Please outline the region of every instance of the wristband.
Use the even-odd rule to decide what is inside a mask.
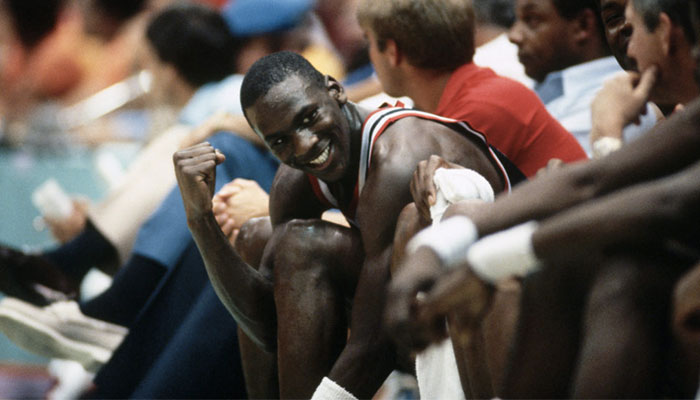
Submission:
[[[539,269],[542,264],[534,253],[531,238],[538,225],[536,221],[531,221],[485,237],[468,248],[467,259],[475,273],[485,281],[494,284],[503,279],[513,276],[522,277]]]
[[[424,246],[429,248],[435,252],[445,266],[452,267],[464,260],[467,250],[478,238],[477,230],[475,225],[469,218],[462,216],[455,216],[423,230],[413,237],[406,246],[407,254],[412,254],[420,247]]]
[[[600,158],[606,156],[622,147],[623,143],[621,139],[612,137],[604,136],[594,141],[592,145],[593,158]]]

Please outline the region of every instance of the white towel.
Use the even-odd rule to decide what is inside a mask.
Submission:
[[[469,169],[450,169],[440,168],[435,171],[433,179],[436,189],[436,202],[430,209],[431,216],[434,225],[438,223],[440,219],[449,205],[462,200],[473,199],[480,199],[489,202],[493,202],[495,197],[493,189],[487,180],[476,171]]]
[[[456,360],[451,340],[447,339],[440,343],[432,345],[416,356],[416,372],[421,399],[465,399],[457,367]],[[451,204],[461,200],[476,199],[493,202],[495,196],[492,187],[484,177],[475,171],[468,169],[448,169],[440,168],[436,171],[433,179],[437,189],[436,202],[430,209],[434,225],[438,224],[446,208]]]
[[[446,339],[438,344],[433,344],[416,356],[416,372],[419,390],[421,399],[439,399],[443,400],[462,399],[466,399],[462,388],[451,339]]]

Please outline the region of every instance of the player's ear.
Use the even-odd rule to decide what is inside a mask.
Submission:
[[[325,82],[327,90],[340,105],[347,103],[348,99],[343,87],[337,80],[329,75],[325,75]]]
[[[657,29],[660,34],[660,38],[662,46],[663,55],[667,57],[676,46],[676,42],[677,38],[684,36],[684,34],[681,29],[677,29],[674,36],[674,25],[667,13],[659,13],[659,23],[656,29]]]

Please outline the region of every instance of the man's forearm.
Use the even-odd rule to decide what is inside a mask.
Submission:
[[[532,238],[535,251],[540,258],[555,262],[565,261],[572,258],[581,257],[613,247],[624,246],[637,246],[644,248],[651,246],[663,246],[668,239],[677,239],[696,238],[698,232],[697,221],[700,202],[700,162],[695,165],[673,176],[623,190],[604,197],[599,200],[579,206],[541,222]]]
[[[276,328],[274,300],[272,294],[272,282],[242,260],[225,237],[214,217],[210,214],[198,219],[188,221],[189,227],[203,259],[210,279],[218,296],[240,326],[256,344],[268,350],[273,349],[276,345]]]
[[[500,196],[494,204],[484,208],[475,215],[466,214],[476,223],[480,237],[532,219],[539,220],[550,216],[587,201],[639,183],[661,178],[681,170],[699,159],[700,149],[700,102],[696,101],[685,110],[667,121],[661,123],[646,135],[627,145],[621,150],[602,159],[570,165],[520,185],[510,194]]]

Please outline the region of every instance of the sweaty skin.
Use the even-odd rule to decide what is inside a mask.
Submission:
[[[665,122],[621,151],[604,158],[577,165],[569,165],[519,186],[508,196],[501,196],[492,204],[458,203],[444,215],[466,215],[474,222],[481,237],[533,219],[540,221],[540,225],[531,238],[535,253],[548,267],[541,273],[528,279],[521,305],[521,319],[518,342],[524,344],[515,348],[513,365],[535,365],[533,360],[545,360],[559,366],[556,378],[547,367],[511,370],[502,397],[547,396],[566,397],[568,385],[575,381],[577,397],[613,397],[622,393],[636,393],[640,396],[649,395],[660,379],[652,369],[639,370],[639,376],[648,378],[644,385],[633,380],[626,381],[630,386],[616,386],[624,377],[613,374],[606,375],[607,386],[590,378],[602,367],[594,363],[582,363],[576,376],[573,370],[581,319],[586,322],[589,344],[608,343],[594,338],[621,318],[631,323],[620,326],[619,335],[638,332],[628,340],[630,350],[658,345],[653,321],[643,316],[652,314],[648,308],[634,306],[637,298],[645,293],[656,293],[668,297],[669,288],[688,265],[685,260],[678,260],[664,248],[668,239],[673,238],[683,246],[697,249],[697,206],[700,196],[698,188],[700,143],[700,102],[695,101],[688,109]],[[423,342],[444,336],[444,331],[436,330],[434,322],[454,310],[462,313],[465,326],[476,326],[488,308],[490,292],[471,272],[457,271],[420,277],[422,287],[430,287],[421,308],[411,319],[393,322],[415,327]],[[387,312],[399,314],[415,298],[416,282],[395,279],[391,292],[402,298],[391,298]],[[425,176],[444,162],[435,158],[422,163],[414,179],[415,192],[421,195],[423,206],[432,189]],[[624,365],[625,352],[609,351],[604,358],[597,358],[599,347],[583,347],[592,360],[603,360],[611,365]],[[593,294],[588,307],[608,307],[606,313],[583,312],[583,298],[589,289]],[[638,273],[663,266],[658,260],[667,260],[673,267],[659,274]],[[425,250],[426,254],[419,254],[422,263],[440,265],[432,252]],[[410,259],[403,266],[407,272],[427,270]],[[630,255],[608,256],[631,246],[638,249]],[[559,338],[556,343],[541,339],[544,330]],[[657,302],[655,314],[663,313],[664,302]],[[610,296],[610,287],[622,288],[617,296]],[[635,253],[653,256],[647,260]],[[482,307],[464,307],[465,303]],[[561,327],[572,325],[564,333]],[[667,240],[660,243],[659,234]],[[605,391],[617,387],[618,392]],[[656,356],[649,352],[649,360]]]
[[[392,251],[392,241],[398,213],[411,201],[409,185],[416,164],[432,154],[440,154],[448,160],[481,172],[498,193],[504,185],[494,165],[482,147],[445,126],[436,122],[410,117],[394,122],[376,142],[366,182],[358,202],[356,217],[358,228],[339,227],[318,220],[327,207],[319,202],[313,192],[306,173],[312,174],[325,181],[341,205],[349,203],[354,189],[358,166],[361,125],[368,112],[348,102],[341,86],[329,77],[324,88],[313,87],[297,75],[292,75],[272,88],[245,111],[251,125],[282,163],[272,187],[270,198],[270,218],[273,229],[259,271],[242,262],[219,229],[211,211],[211,185],[216,158],[211,146],[185,150],[175,155],[176,169],[191,229],[217,293],[243,329],[260,346],[278,354],[281,397],[309,397],[324,375],[360,397],[371,397],[395,365],[395,352],[380,325]],[[344,316],[346,300],[352,300],[350,320],[351,335],[345,344],[347,320]]]

